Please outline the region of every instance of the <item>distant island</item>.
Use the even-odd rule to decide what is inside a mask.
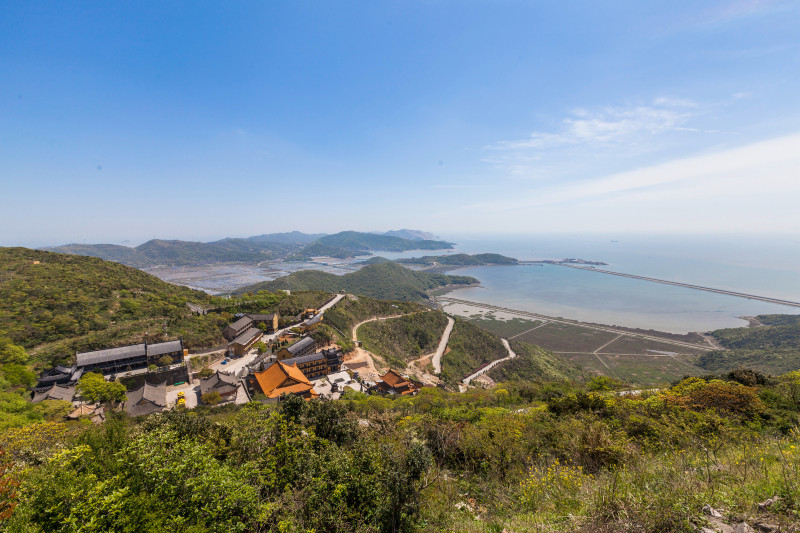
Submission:
[[[459,254],[436,256],[425,256],[417,258],[396,259],[397,263],[437,266],[435,265],[456,266],[474,266],[498,264],[507,265],[520,263],[517,259],[493,253],[471,254]]]
[[[368,255],[373,251],[395,251],[453,249],[453,243],[426,238],[433,236],[426,232],[405,229],[379,233],[370,233],[346,231],[331,235],[325,234],[308,234],[296,231],[284,233],[265,234],[244,238],[227,238],[210,242],[200,242],[154,239],[135,247],[107,244],[72,244],[43,248],[43,250],[74,255],[91,256],[139,268],[159,266],[182,266],[221,263],[257,263],[269,260],[305,260],[320,256],[340,258],[352,258],[361,255]]]

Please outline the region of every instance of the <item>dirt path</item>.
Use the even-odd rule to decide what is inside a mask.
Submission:
[[[356,346],[355,350],[344,361],[351,370],[358,371],[361,378],[373,381],[378,381],[380,374],[374,362],[373,354],[365,350],[361,346]],[[366,323],[401,317],[404,314],[397,314],[384,317],[376,317],[362,321],[353,326],[351,336],[353,341],[357,343],[357,331],[360,326]]]
[[[435,374],[441,374],[441,359],[444,353],[455,323],[454,319],[448,316],[448,322],[436,351],[432,358],[432,362]]]
[[[499,364],[508,360],[515,358],[517,355],[511,348],[507,339],[503,338],[501,341],[509,354],[507,357],[493,361],[484,367],[471,374],[462,380],[463,385],[469,385],[472,380],[492,369]]]

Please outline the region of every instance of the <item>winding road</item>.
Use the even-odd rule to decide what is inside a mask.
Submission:
[[[507,361],[516,357],[517,355],[511,348],[507,339],[503,338],[501,340],[509,354],[508,356],[491,362],[484,367],[471,374],[463,379],[462,382],[465,385],[469,385],[472,380],[494,368],[494,367],[503,362]]]
[[[448,316],[448,323],[443,333],[436,351],[432,358],[432,362],[435,374],[441,374],[441,359],[447,346],[455,322],[453,318]]]

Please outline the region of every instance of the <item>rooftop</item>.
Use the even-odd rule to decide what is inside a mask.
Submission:
[[[76,357],[76,362],[78,367],[104,363],[117,360],[140,357],[145,357],[147,353],[145,343],[137,344],[82,353],[78,353]]]
[[[235,344],[246,345],[251,341],[257,336],[263,333],[260,329],[255,327],[251,327],[231,341],[231,344]]]

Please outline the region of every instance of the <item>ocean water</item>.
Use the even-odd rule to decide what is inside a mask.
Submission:
[[[452,235],[443,238],[459,243],[454,251],[424,252],[428,254],[496,252],[523,260],[578,258],[609,263],[602,269],[800,302],[800,236],[612,236],[524,236],[514,235],[483,237]],[[455,297],[576,320],[681,333],[744,326],[747,322],[738,317],[772,313],[799,314],[799,308],[593,272],[550,265],[521,265],[459,268],[449,272],[476,277],[481,281],[481,287],[462,289],[450,293]],[[383,255],[390,259],[423,255],[417,251]]]

